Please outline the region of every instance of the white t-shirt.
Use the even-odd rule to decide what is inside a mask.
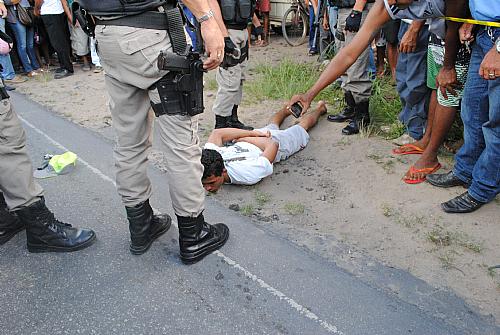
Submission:
[[[389,5],[387,0],[384,0],[385,6],[390,16],[394,19],[406,19],[429,20],[429,31],[435,34],[441,39],[445,39],[445,20],[441,17],[445,16],[445,0],[415,0],[407,9],[400,9],[395,5]]]
[[[220,147],[212,143],[206,143],[204,148],[218,151],[221,155],[224,161],[224,164],[232,184],[251,185],[258,183],[259,181],[273,173],[273,166],[269,160],[266,157],[262,156],[263,151],[255,145],[245,142],[239,142],[227,147]]]
[[[42,4],[41,9],[40,11],[41,15],[58,14],[64,13],[64,9],[60,0],[44,0]]]

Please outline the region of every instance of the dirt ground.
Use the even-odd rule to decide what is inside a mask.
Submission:
[[[256,223],[281,234],[294,242],[336,262],[341,266],[351,268],[359,256],[368,255],[392,267],[406,270],[439,289],[450,289],[479,309],[484,315],[492,315],[500,323],[500,269],[488,271],[488,267],[500,264],[500,197],[475,213],[464,215],[449,215],[441,210],[439,204],[463,192],[464,188],[438,189],[427,184],[407,185],[400,180],[416,157],[412,156],[396,157],[391,154],[392,143],[377,137],[342,136],[340,132],[343,125],[330,123],[322,119],[312,131],[310,143],[305,149],[284,162],[276,164],[274,174],[257,185],[249,187],[226,185],[214,197],[225,206],[252,217]],[[42,76],[17,86],[17,91],[81,125],[103,133],[110,133],[111,120],[107,105],[103,73],[82,72],[77,66],[75,76],[53,81],[50,76]],[[278,62],[286,56],[300,62],[315,62],[313,58],[306,56],[306,46],[291,48],[277,37],[268,47],[251,49],[248,80],[252,80],[252,68],[259,62]],[[288,97],[283,97],[283,101],[252,101],[247,98],[240,109],[240,117],[244,122],[258,127],[266,124],[270,116]],[[211,108],[215,94],[214,90],[207,90],[205,96],[206,112],[200,116],[199,134],[203,144],[213,127],[214,117]],[[453,166],[452,156],[440,156],[444,172]],[[161,154],[155,152],[153,161],[161,168]],[[338,255],[338,245],[347,246],[348,252]],[[214,72],[206,75],[206,81],[213,80]],[[336,112],[335,106],[329,106],[329,112]]]

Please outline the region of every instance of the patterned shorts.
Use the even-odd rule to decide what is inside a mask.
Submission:
[[[437,90],[438,103],[443,106],[448,107],[458,107],[463,94],[464,85],[467,78],[469,64],[471,56],[470,49],[465,45],[461,45],[456,57],[455,68],[457,80],[461,86],[454,90],[457,92],[457,96],[448,93],[448,99],[444,98],[440,90]],[[436,91],[436,78],[443,65],[445,50],[445,42],[434,34],[431,34],[428,47],[427,60],[427,86]]]

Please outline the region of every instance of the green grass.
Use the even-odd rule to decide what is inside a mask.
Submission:
[[[261,191],[256,191],[255,194],[255,199],[257,203],[258,206],[261,207],[271,200],[271,194],[265,193]]]
[[[290,59],[286,58],[276,65],[264,64],[258,64],[255,69],[256,76],[254,80],[249,81],[246,86],[245,91],[247,101],[278,100],[282,101],[290,99],[293,95],[306,92],[315,82],[321,73],[317,65],[308,63],[298,63]],[[398,120],[398,115],[401,109],[401,103],[395,88],[388,78],[382,78],[374,81],[372,93],[370,100],[370,112],[373,126],[368,131],[362,134],[366,137],[380,133],[379,128],[384,125],[389,127],[389,131],[383,135],[388,138],[395,138],[401,135],[404,131],[404,127]],[[342,107],[343,103],[343,94],[341,89],[337,87],[327,86],[315,99],[315,101],[323,100],[334,107],[331,111],[335,111]]]
[[[303,204],[297,203],[286,203],[284,207],[285,212],[290,215],[296,215],[303,214],[305,210],[305,206]]]
[[[252,204],[246,204],[242,206],[241,205],[240,211],[243,215],[247,216],[251,216],[254,212],[254,208]]]

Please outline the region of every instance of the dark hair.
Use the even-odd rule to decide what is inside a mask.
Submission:
[[[223,159],[220,153],[215,150],[209,149],[203,149],[202,152],[201,162],[204,167],[204,171],[203,173],[202,180],[214,175],[218,177],[221,176],[224,168],[224,164]]]

